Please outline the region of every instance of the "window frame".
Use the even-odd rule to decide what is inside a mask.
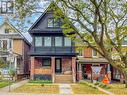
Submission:
[[[95,50],[92,49],[92,57],[94,58],[98,58],[98,54],[96,50],[96,57],[94,54]]]
[[[51,58],[43,58],[42,61],[41,66],[45,68],[51,67]],[[49,61],[49,65],[44,64],[44,60],[45,61],[48,60]]]
[[[41,36],[35,36],[34,39],[34,46],[37,47],[42,47],[43,43],[42,45],[43,40]],[[41,43],[40,41],[41,45],[36,45],[36,38],[41,38]]]
[[[54,46],[57,47],[62,47],[63,45],[63,37],[61,36],[58,36],[54,37]],[[57,46],[59,45],[56,46],[56,41],[59,41],[55,39],[59,37],[60,39],[61,37],[61,45]]]
[[[47,27],[50,28],[60,28],[61,23],[60,25],[60,19],[50,18],[48,18],[47,23]],[[49,26],[49,20],[52,20],[52,26]],[[57,22],[58,26],[55,25]]]
[[[66,37],[64,37],[64,46],[67,47],[71,47],[72,45],[72,41],[68,38]],[[66,39],[68,39],[68,42],[70,40],[70,45],[66,45],[65,42],[66,44]]]
[[[50,36],[44,36],[43,39],[44,37],[43,44],[44,42],[43,46],[46,47],[51,47],[52,45],[52,37]],[[50,46],[46,46],[45,43],[45,38],[50,38],[51,41]]]

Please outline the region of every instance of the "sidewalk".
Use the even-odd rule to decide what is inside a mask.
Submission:
[[[65,95],[69,95],[73,94],[72,88],[71,88],[70,84],[59,84],[59,86],[60,94]]]
[[[10,86],[10,90],[13,90],[27,83],[29,80],[27,79],[28,80],[24,80],[17,83],[15,83]],[[3,93],[6,92],[6,93],[9,92],[9,86],[7,86],[5,87],[1,89],[0,88],[0,95],[1,95],[1,93],[2,91]],[[6,95],[7,94],[3,94],[2,95]],[[12,95],[14,94],[9,94]]]

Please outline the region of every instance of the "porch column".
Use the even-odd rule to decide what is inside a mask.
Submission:
[[[54,84],[55,80],[55,57],[51,57],[51,63],[52,75],[52,81]]]
[[[35,63],[35,58],[33,57],[31,57],[31,68],[30,77],[33,81],[34,79],[34,75]]]
[[[110,81],[111,84],[111,75],[110,64],[108,64],[107,70],[107,74]]]
[[[72,71],[73,81],[75,84],[76,80],[76,57],[72,57]]]
[[[78,78],[79,81],[82,80],[82,74],[81,63],[78,63],[79,67],[78,70],[78,74],[79,80]]]

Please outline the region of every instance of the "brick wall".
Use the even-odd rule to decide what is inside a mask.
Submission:
[[[91,58],[92,56],[92,49],[90,48],[84,48],[84,53],[83,53],[85,58]]]
[[[73,69],[71,67],[72,63],[72,59],[70,58],[63,58],[62,61],[62,73],[66,73],[66,71],[71,71]]]

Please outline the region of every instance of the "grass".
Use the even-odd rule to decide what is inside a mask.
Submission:
[[[104,95],[104,93],[95,88],[92,84],[83,83],[79,83],[75,85],[71,85],[72,87],[72,91],[73,89],[74,94],[93,94],[91,95],[96,94],[101,94],[102,95],[103,94]]]
[[[9,81],[7,80],[4,80],[0,81],[0,88],[2,88],[9,85],[12,84],[14,82],[10,82],[10,84],[9,83]]]
[[[44,93],[55,94],[59,94],[59,86],[57,85],[43,84],[44,85],[38,84],[32,84],[31,86],[31,83],[27,83],[27,84],[16,89],[11,92],[19,93],[23,92],[21,93],[43,93],[46,94]]]
[[[110,89],[108,89],[108,90],[116,95],[127,95],[127,88],[125,88],[125,84],[115,83],[114,83],[110,85]]]

